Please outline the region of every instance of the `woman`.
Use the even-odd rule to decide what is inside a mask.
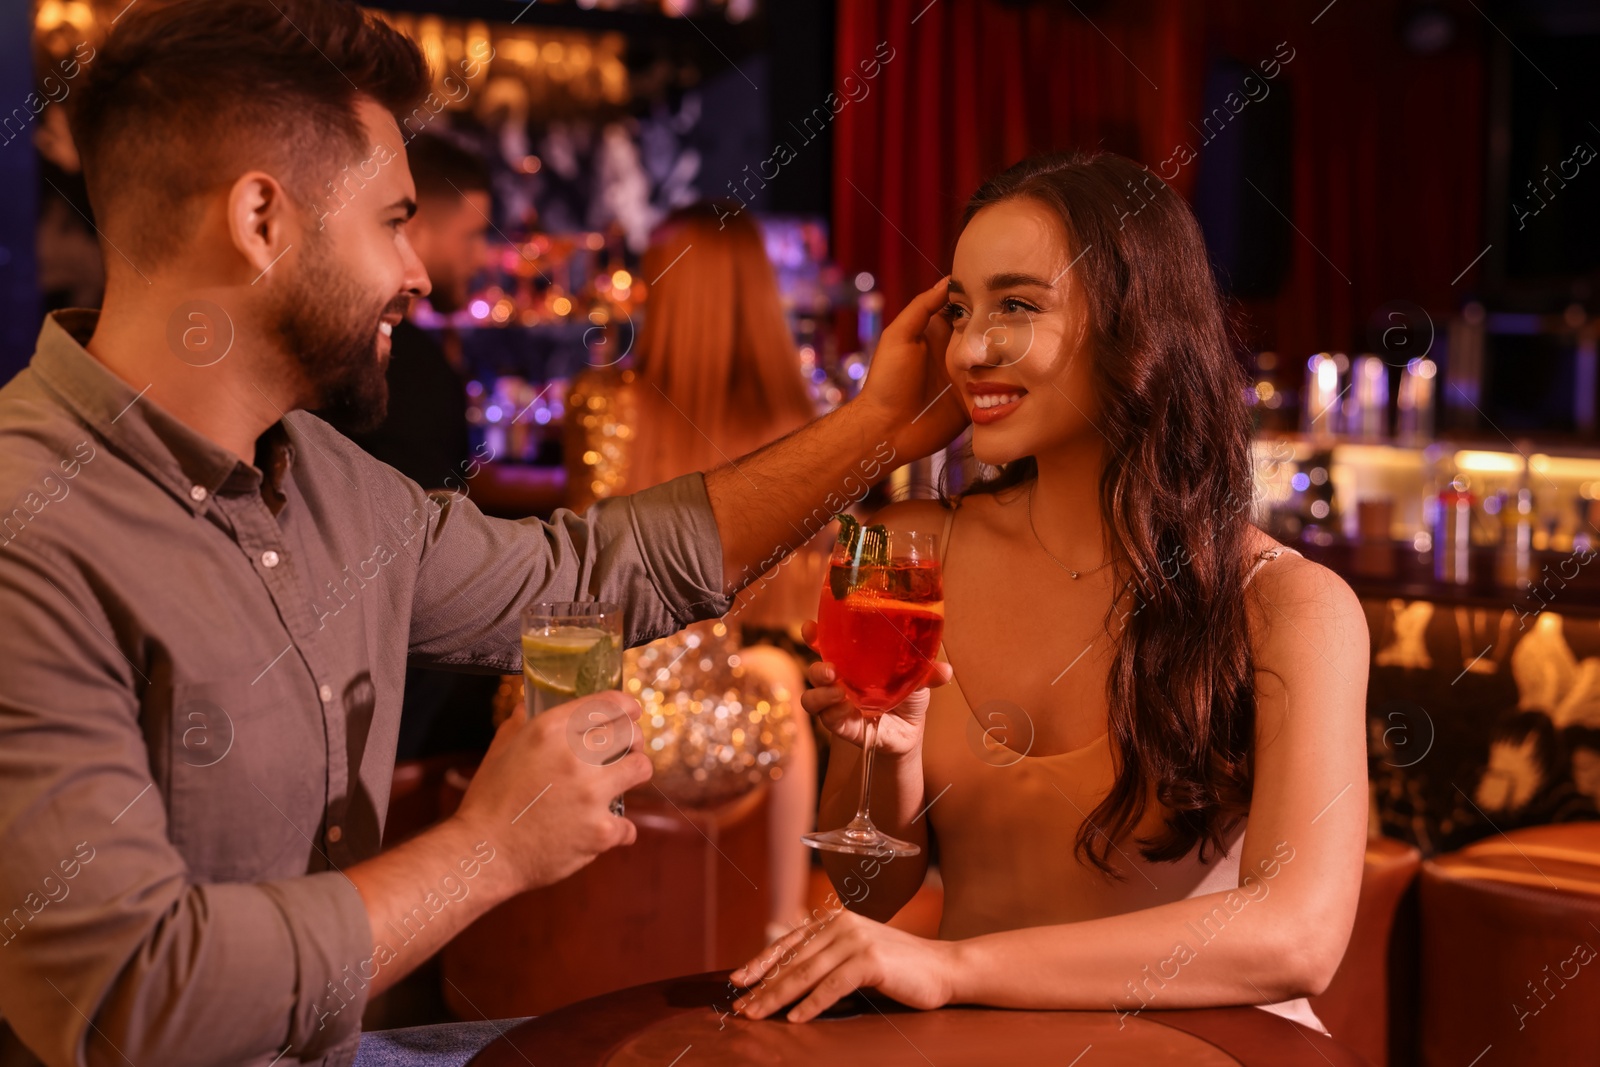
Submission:
[[[815,415],[760,230],[748,216],[706,201],[673,211],[658,227],[643,258],[642,274],[653,281],[630,370],[608,365],[587,370],[575,380],[567,397],[566,449],[570,506],[581,511],[600,497],[642,489],[692,471],[713,469],[797,429]],[[712,803],[746,787],[752,777],[773,777],[770,937],[791,928],[803,915],[809,856],[799,841],[815,814],[815,741],[802,715],[782,722],[751,708],[764,698],[781,709],[805,687],[799,663],[781,644],[800,646],[799,621],[814,612],[821,581],[821,554],[802,550],[775,574],[746,588],[724,620],[702,623],[629,654],[626,673],[647,703],[647,751],[657,765],[656,784],[679,802]],[[732,692],[744,710],[718,706],[717,695]],[[674,713],[680,695],[700,711]],[[783,767],[768,762],[785,746],[789,750]]]
[[[1354,919],[1366,839],[1364,711],[1368,642],[1362,610],[1343,581],[1252,528],[1249,424],[1200,230],[1184,202],[1145,169],[1119,156],[1068,154],[1029,159],[989,181],[969,202],[948,282],[922,295],[907,314],[944,312],[953,327],[945,364],[974,421],[972,452],[994,472],[954,500],[895,504],[879,521],[944,533],[946,631],[932,685],[882,719],[872,813],[882,831],[925,845],[930,821],[939,844],[945,901],[939,939],[921,939],[882,925],[923,883],[927,854],[885,862],[826,854],[830,875],[853,909],[818,916],[730,976],[751,990],[734,1004],[748,1015],[807,1020],[856,987],[872,987],[920,1009],[958,1002],[1021,1008],[1118,1010],[1259,1004],[1321,1028],[1302,998],[1324,989],[1339,964]],[[826,664],[815,664],[805,704],[833,734],[819,826],[842,826],[855,807],[861,726]]]

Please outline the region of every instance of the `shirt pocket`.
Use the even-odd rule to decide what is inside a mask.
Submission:
[[[325,749],[319,715],[313,724],[305,719],[305,702],[293,698],[291,671],[279,679],[262,678],[254,686],[235,680],[175,684],[166,746],[169,837],[198,881],[262,881],[326,868],[317,851],[326,804]]]

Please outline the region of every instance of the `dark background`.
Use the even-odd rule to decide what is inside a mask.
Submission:
[[[693,72],[704,112],[690,140],[702,159],[696,192],[724,196],[784,140],[797,151],[771,182],[744,183],[756,211],[825,218],[843,276],[871,272],[891,312],[946,269],[962,204],[983,178],[1035,151],[1104,147],[1158,168],[1185,142],[1200,151],[1171,181],[1197,208],[1231,305],[1241,351],[1275,350],[1297,359],[1319,350],[1369,351],[1387,308],[1404,301],[1433,336],[1473,301],[1487,309],[1500,354],[1485,371],[1484,392],[1517,429],[1571,429],[1562,398],[1577,381],[1572,343],[1550,338],[1540,321],[1504,316],[1594,314],[1600,270],[1600,160],[1583,167],[1518,229],[1516,205],[1530,203],[1528,186],[1584,143],[1600,150],[1600,92],[1594,70],[1600,44],[1600,5],[1572,0],[1509,3],[1486,0],[1316,0],[1312,2],[1144,0],[767,0],[753,20],[736,24],[714,15],[691,20],[517,0],[387,0],[385,8],[624,32],[634,70],[665,58]],[[30,356],[40,312],[32,250],[40,177],[21,137],[0,149],[0,283],[7,313],[0,325],[0,381]],[[30,2],[0,0],[0,92],[19,101],[28,93]],[[795,127],[881,46],[895,50],[863,98],[844,107],[817,138],[802,141]],[[1265,97],[1251,102],[1203,143],[1198,124],[1274,56],[1291,52]]]

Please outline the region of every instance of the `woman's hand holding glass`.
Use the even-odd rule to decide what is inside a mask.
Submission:
[[[865,720],[860,711],[848,703],[844,690],[837,685],[837,673],[832,664],[824,661],[811,665],[806,674],[813,687],[801,696],[802,706],[831,733],[848,743],[859,747],[865,742]],[[940,662],[936,664],[925,686],[916,690],[902,703],[882,715],[878,722],[877,748],[880,753],[893,757],[900,757],[920,751],[931,688],[946,684],[953,678],[949,663]],[[802,635],[808,645],[815,648],[817,639],[816,623],[809,621],[803,624]]]

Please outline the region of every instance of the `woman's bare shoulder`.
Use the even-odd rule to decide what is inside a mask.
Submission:
[[[1292,644],[1306,644],[1314,633],[1325,639],[1338,638],[1341,648],[1366,648],[1366,615],[1354,590],[1335,572],[1287,547],[1253,526],[1246,537],[1247,570],[1259,567],[1250,585],[1260,621],[1266,624],[1262,637],[1286,630],[1299,636]]]
[[[1355,597],[1347,584],[1332,570],[1307,558],[1297,550],[1280,542],[1255,526],[1249,525],[1243,540],[1246,554],[1246,571],[1256,571],[1252,584],[1267,592],[1295,593],[1310,592],[1335,592],[1341,589]]]

